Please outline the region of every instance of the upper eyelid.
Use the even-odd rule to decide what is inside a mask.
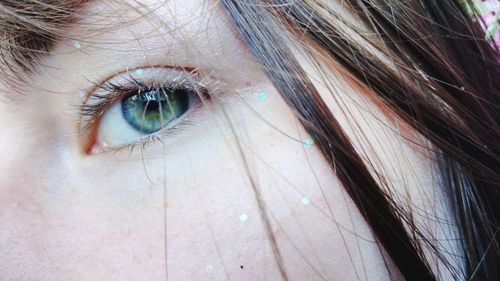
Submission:
[[[88,125],[82,127],[87,130],[95,121],[96,117],[107,111],[105,110],[116,101],[127,96],[129,94],[133,94],[142,88],[145,89],[153,89],[154,86],[159,89],[167,85],[162,83],[159,78],[153,78],[137,79],[132,74],[135,69],[144,69],[140,67],[138,68],[130,69],[120,72],[101,83],[94,83],[94,85],[91,92],[86,94],[79,106],[80,115],[90,117],[87,121]],[[113,82],[113,79],[125,75],[124,82]],[[95,103],[89,103],[92,99],[97,100]],[[198,74],[194,68],[191,73]],[[161,67],[167,69],[172,69],[169,67]],[[183,81],[178,81],[180,85]],[[167,81],[166,83],[171,83],[171,81]],[[155,69],[153,68],[149,67],[149,69]],[[177,68],[178,71],[181,68]]]
[[[112,80],[125,74],[128,74],[129,77],[133,77],[131,74],[140,69],[146,70],[149,69],[164,69],[175,70],[190,73],[198,74],[198,68],[189,66],[184,66],[158,65],[153,65],[153,66],[128,68],[114,73],[107,76],[103,79],[94,82],[90,81],[88,82],[92,83],[92,87],[86,90],[81,91],[85,93],[82,99],[82,103],[85,104],[88,100],[90,96],[98,90],[101,86],[111,82]]]
[[[162,83],[161,78],[154,78],[145,76],[145,79],[138,79],[134,77],[132,73],[139,69],[148,70],[154,70],[163,69],[175,71],[179,71],[179,73],[185,73],[187,77],[199,74],[197,68],[191,67],[163,66],[154,66],[130,68],[117,72],[113,75],[107,77],[99,82],[92,83],[93,87],[83,97],[79,106],[78,106],[81,116],[87,116],[94,117],[104,112],[114,100],[123,97],[128,93],[132,94],[142,87],[150,87],[153,83]],[[119,82],[113,82],[114,79],[120,78],[124,80],[125,83]],[[92,98],[100,100],[93,104],[89,102]],[[159,84],[158,87],[163,86]]]
[[[210,98],[210,95],[204,90],[207,88],[204,83],[196,81],[189,76],[187,76],[181,80],[175,81],[160,81],[162,79],[146,77],[142,79],[137,79],[129,73],[125,79],[124,77],[124,83],[120,82],[113,82],[112,79],[100,84],[94,86],[95,90],[87,95],[81,106],[82,107],[88,106],[88,101],[93,97],[102,101],[98,103],[108,103],[117,98],[123,98],[130,94],[134,94],[141,91],[145,91],[154,89],[157,90],[162,90],[169,87],[177,87],[175,86],[186,84],[190,86],[194,86],[192,90],[203,89],[198,94],[206,98]],[[99,90],[103,90],[101,94]]]
[[[150,78],[142,79],[137,79],[131,75],[127,78],[125,78],[125,83],[115,83],[108,81],[103,84],[97,86],[97,88],[109,93],[125,93],[129,92],[142,91],[154,89],[158,90],[164,88],[175,85],[180,85],[185,82],[192,82],[188,78],[178,81],[156,81],[159,79],[148,79]]]

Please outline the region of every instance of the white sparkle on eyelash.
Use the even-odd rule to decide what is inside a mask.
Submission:
[[[240,213],[239,220],[242,222],[244,222],[248,220],[248,215],[244,213],[242,213],[241,215]]]

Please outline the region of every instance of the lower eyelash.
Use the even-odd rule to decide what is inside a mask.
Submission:
[[[182,122],[175,126],[169,128],[165,128],[161,130],[156,134],[147,135],[137,141],[133,143],[126,144],[120,145],[116,147],[107,149],[108,150],[114,153],[119,153],[124,152],[133,153],[136,148],[146,149],[147,146],[157,143],[157,142],[164,143],[162,140],[165,137],[173,136],[174,135],[185,130],[193,124],[186,122]]]

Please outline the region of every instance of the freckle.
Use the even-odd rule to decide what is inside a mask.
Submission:
[[[242,213],[241,215],[240,213],[239,220],[242,222],[244,222],[248,220],[248,215],[244,213]]]
[[[32,205],[33,213],[40,214],[42,213],[42,208],[40,204],[38,203],[36,203]]]
[[[208,273],[212,273],[214,269],[213,265],[209,264],[205,267],[205,272]]]
[[[136,264],[136,265],[140,263],[140,260],[138,256],[136,255],[138,254],[134,254],[132,259],[134,264]]]
[[[79,41],[75,41],[73,45],[75,47],[73,48],[80,49],[81,47],[81,43]]]
[[[156,186],[164,184],[164,180],[163,177],[157,177],[155,180],[154,184],[152,185],[158,185]]]
[[[245,267],[242,265],[240,265],[240,268],[243,269]]]
[[[252,86],[252,82],[250,81],[245,81],[245,87],[249,87]]]

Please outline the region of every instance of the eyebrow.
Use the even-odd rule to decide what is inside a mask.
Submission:
[[[48,3],[38,0],[16,1],[18,0],[5,0],[0,3],[0,73],[5,79],[14,78],[20,78],[20,74],[31,73],[42,57],[48,54],[55,45],[63,36],[63,30],[69,27],[75,23],[78,17],[78,12],[92,0],[69,0],[51,1]]]

